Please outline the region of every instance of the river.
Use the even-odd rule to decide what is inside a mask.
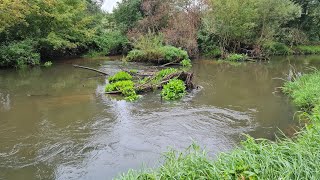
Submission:
[[[0,179],[50,179],[54,180],[75,179],[109,179],[132,168],[137,169],[144,167],[156,167],[159,163],[161,153],[166,151],[170,146],[181,151],[193,142],[197,142],[201,147],[206,148],[210,156],[214,157],[217,153],[229,151],[239,144],[243,138],[243,134],[248,134],[256,138],[267,138],[273,140],[279,129],[289,136],[293,135],[298,126],[298,121],[293,119],[296,110],[288,98],[277,90],[284,82],[277,78],[286,78],[286,74],[293,68],[298,72],[306,71],[308,67],[313,66],[320,67],[320,56],[275,57],[269,62],[248,63],[232,64],[203,59],[194,61],[192,70],[195,76],[195,83],[203,87],[202,91],[189,93],[186,97],[179,101],[171,102],[161,102],[159,92],[149,93],[136,102],[130,103],[104,94],[105,78],[87,70],[73,68],[71,64],[76,64],[94,67],[113,75],[123,67],[138,69],[147,68],[144,64],[130,63],[125,64],[115,58],[99,59],[73,59],[54,62],[53,66],[49,68],[42,67],[20,70],[0,70]]]

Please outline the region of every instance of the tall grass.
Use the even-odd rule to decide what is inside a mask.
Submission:
[[[292,139],[287,138],[279,139],[275,142],[264,139],[254,139],[248,136],[247,140],[242,142],[240,146],[231,152],[227,153],[222,153],[213,159],[207,156],[206,152],[201,150],[197,145],[193,144],[184,152],[179,152],[172,150],[164,154],[165,162],[160,168],[152,170],[138,171],[131,170],[116,179],[129,180],[143,179],[146,180],[183,179],[239,179],[243,180],[250,179],[320,179],[320,173],[320,103],[319,99],[320,87],[320,71],[315,71],[314,73],[302,76],[295,79],[295,81],[285,83],[283,90],[290,95],[298,106],[304,109],[311,119],[312,124],[308,125]],[[305,109],[305,107],[313,107],[313,109]]]
[[[316,70],[316,71],[310,74],[303,75],[302,77],[299,77],[292,82],[286,82],[283,88],[282,87],[283,91],[293,98],[293,102],[298,106],[305,109],[306,111],[310,111],[315,105],[319,104],[320,96],[320,71]]]

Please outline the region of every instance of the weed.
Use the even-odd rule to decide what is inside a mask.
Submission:
[[[186,93],[186,87],[183,81],[181,80],[175,79],[171,79],[167,84],[163,86],[163,88],[161,92],[162,97],[167,100],[174,100],[182,98]]]

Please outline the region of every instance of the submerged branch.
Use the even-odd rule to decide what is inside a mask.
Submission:
[[[82,66],[77,65],[73,65],[73,67],[78,68],[84,69],[96,72],[102,74],[106,76],[110,75],[104,72],[93,68]]]

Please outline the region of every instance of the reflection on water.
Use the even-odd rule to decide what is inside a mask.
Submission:
[[[204,88],[199,92],[190,94],[181,101],[161,103],[159,93],[157,92],[144,95],[138,102],[132,103],[116,100],[111,96],[104,95],[105,78],[89,71],[72,68],[71,63],[95,67],[112,74],[119,70],[124,65],[117,61],[89,60],[73,60],[57,63],[51,68],[35,68],[21,71],[11,70],[0,70],[0,178],[7,179],[108,179],[131,168],[140,168],[144,165],[149,166],[156,166],[161,153],[169,146],[179,149],[185,148],[194,141],[207,148],[212,156],[222,151],[228,151],[240,142],[243,132],[258,137],[273,139],[278,128],[291,135],[297,124],[292,118],[295,111],[287,97],[276,91],[276,87],[281,86],[282,81],[274,78],[284,78],[293,66],[299,71],[304,71],[306,66],[318,66],[320,56],[307,57],[275,58],[270,63],[251,63],[232,65],[209,60],[199,60],[194,63],[195,82]],[[130,68],[140,69],[145,67],[140,64],[129,64]]]
[[[1,104],[0,109],[2,111],[9,111],[11,107],[10,106],[10,94],[1,93],[0,91],[0,106]]]

